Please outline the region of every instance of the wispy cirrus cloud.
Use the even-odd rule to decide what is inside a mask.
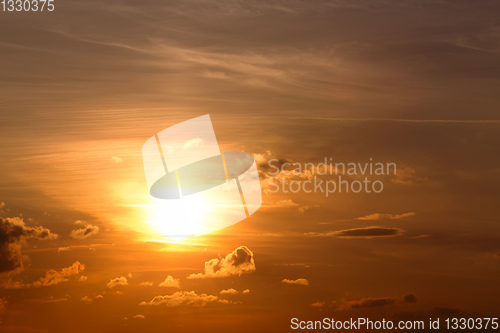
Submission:
[[[355,228],[336,231],[320,232],[314,232],[306,233],[305,236],[314,237],[329,237],[352,238],[366,238],[389,237],[394,237],[402,235],[405,230],[398,228],[393,228],[373,226],[372,227],[360,228]]]
[[[380,213],[376,213],[356,218],[356,220],[373,220],[392,219],[401,219],[414,216],[417,214],[413,212],[407,212],[409,213],[396,214]]]

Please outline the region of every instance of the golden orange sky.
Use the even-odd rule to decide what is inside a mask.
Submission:
[[[291,332],[290,319],[314,320],[324,318],[422,319],[456,316],[477,318],[497,316],[500,268],[500,230],[497,210],[500,184],[498,68],[499,4],[488,1],[217,1],[93,1],[57,1],[54,13],[0,13],[0,256],[0,332]],[[151,207],[141,153],[144,142],[164,128],[209,113],[221,152],[248,152],[256,158],[264,200],[260,209],[248,218],[223,230],[197,237],[170,239],[157,231],[151,221],[159,216]],[[330,158],[339,162],[365,163],[370,160],[397,165],[397,173],[369,178],[384,182],[382,193],[295,193],[269,190],[270,162],[319,164]],[[305,183],[311,173],[292,175],[281,172],[277,178]]]

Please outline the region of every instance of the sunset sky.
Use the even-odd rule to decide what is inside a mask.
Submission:
[[[500,3],[492,1],[377,1],[360,0],[304,1],[201,1],[81,1],[55,1],[55,11],[39,13],[0,12],[0,332],[291,332],[290,319],[314,320],[322,317],[349,318],[424,319],[455,315],[467,317],[498,316],[500,288],[500,223],[498,212],[500,177],[500,38]],[[151,221],[159,216],[151,207],[141,154],[143,144],[154,134],[177,123],[209,113],[221,152],[248,152],[255,157],[260,176],[263,204],[252,216],[228,228],[202,236],[172,239],[158,232]],[[339,162],[365,163],[371,161],[397,164],[397,173],[369,179],[384,181],[382,193],[289,193],[269,191],[270,159],[285,163],[322,163],[326,157]],[[276,177],[301,182],[311,175],[287,175],[285,171]]]

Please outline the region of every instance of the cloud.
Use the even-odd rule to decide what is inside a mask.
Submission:
[[[92,298],[87,296],[82,297],[80,300],[83,302],[87,303],[91,303],[95,300],[93,299],[100,299],[105,297],[101,295],[97,295]]]
[[[171,295],[162,296],[158,296],[154,297],[151,301],[147,302],[142,302],[138,305],[154,305],[159,306],[161,305],[169,307],[191,306],[198,307],[202,307],[210,303],[230,303],[229,301],[221,299],[214,295],[201,294],[199,295],[192,291],[179,291]]]
[[[367,238],[378,237],[389,237],[398,236],[402,233],[402,229],[396,228],[374,227],[369,227],[365,228],[359,228],[343,230],[337,232],[337,237],[363,237]]]
[[[407,212],[409,213],[397,214],[386,214],[376,213],[361,217],[356,218],[356,220],[372,220],[391,219],[400,219],[413,216],[417,214],[413,212]]]
[[[180,288],[180,280],[178,279],[176,279],[169,275],[164,281],[159,284],[160,287],[179,288]]]
[[[141,314],[139,314],[132,317],[134,319],[145,319],[145,316]]]
[[[198,147],[202,145],[203,141],[203,139],[201,138],[195,138],[188,141],[183,145],[183,149],[188,149],[194,147]]]
[[[461,310],[457,308],[440,307],[436,307],[432,309],[432,313],[438,316],[455,316],[461,314],[462,312]]]
[[[8,301],[4,298],[0,298],[0,313],[4,312],[8,303]]]
[[[89,278],[86,276],[81,276],[78,278],[79,279],[77,280],[82,282],[87,280]]]
[[[99,231],[99,227],[94,225],[86,224],[83,228],[75,229],[70,232],[70,236],[75,239],[85,239],[89,237],[98,233]]]
[[[290,284],[299,285],[307,286],[309,285],[309,281],[308,280],[303,278],[300,278],[295,280],[287,279],[283,279],[282,282],[286,284]]]
[[[126,277],[122,276],[123,277],[118,277],[110,280],[107,284],[108,289],[109,288],[113,288],[117,286],[124,286],[128,285],[128,282]]]
[[[114,156],[111,158],[112,162],[113,162],[117,164],[119,164],[123,162],[123,159],[121,157],[117,156]]]
[[[425,178],[423,178],[416,176],[416,170],[409,167],[405,168],[397,169],[396,174],[396,175],[391,181],[397,184],[414,184],[425,180]]]
[[[17,289],[34,288],[45,287],[59,284],[59,283],[68,281],[70,277],[76,276],[85,270],[85,266],[78,261],[75,261],[71,266],[61,269],[61,271],[57,271],[52,269],[46,272],[45,276],[42,277],[38,280],[32,283],[24,283],[20,281],[16,281],[14,282],[10,280],[6,281],[2,286],[3,288],[10,289]]]
[[[217,71],[212,71],[206,70],[201,73],[201,76],[208,78],[215,79],[228,79],[228,77],[225,72]]]
[[[340,310],[347,310],[351,309],[355,310],[363,308],[381,307],[394,304],[398,302],[401,303],[406,303],[413,304],[417,302],[417,297],[413,294],[408,294],[401,297],[393,297],[371,298],[364,298],[357,300],[348,301],[342,300],[341,304],[339,307]]]
[[[225,294],[229,294],[233,295],[235,294],[239,294],[239,291],[236,290],[232,288],[224,290],[223,289],[220,293],[221,295]]]
[[[70,266],[63,269],[59,272],[54,270],[47,271],[45,276],[41,278],[37,281],[32,284],[33,287],[40,287],[53,285],[68,281],[68,278],[79,274],[85,269],[84,265],[77,261]]]
[[[68,247],[59,247],[57,251],[60,253],[61,252],[71,251],[69,250],[72,248]]]
[[[24,221],[20,218],[0,218],[0,275],[7,275],[16,274],[24,269],[21,249],[23,245],[25,245],[27,239],[54,240],[59,236],[53,233],[48,229],[41,226],[31,227],[25,225]]]
[[[417,299],[415,295],[413,294],[406,294],[408,295],[403,296],[403,301],[407,303],[413,304],[417,302]]]
[[[220,291],[220,294],[223,295],[231,295],[242,294],[246,294],[250,293],[250,290],[248,289],[246,289],[240,292],[237,290],[233,288],[229,288],[231,289],[228,289]]]
[[[0,202],[0,208],[1,210],[4,206],[5,208],[5,203],[4,202]]]
[[[245,273],[249,273],[256,270],[256,267],[253,254],[246,246],[240,246],[231,253],[226,256],[227,257],[216,259],[212,259],[206,262],[205,263],[204,273],[192,274],[187,277],[188,279],[209,278],[218,278],[231,276],[235,275],[240,276]]]
[[[326,305],[326,302],[322,301],[317,301],[319,302],[315,302],[310,305],[312,307],[322,307]]]
[[[366,238],[387,237],[391,237],[400,236],[405,230],[398,228],[390,228],[373,226],[373,227],[360,228],[356,228],[337,231],[332,231],[319,233],[315,232],[307,233],[304,235],[314,237],[329,237],[352,238]]]
[[[396,299],[391,297],[386,297],[382,298],[363,298],[358,300],[348,301],[343,301],[339,308],[340,310],[357,309],[365,308],[380,307],[388,305],[395,303]]]
[[[80,300],[85,303],[89,303],[93,302],[93,299],[89,298],[91,297],[85,296],[80,299]]]
[[[153,286],[154,283],[151,281],[145,281],[147,282],[143,282],[139,283],[139,286]]]

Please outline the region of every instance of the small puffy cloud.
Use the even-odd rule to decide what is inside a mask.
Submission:
[[[239,291],[236,290],[232,288],[228,289],[220,291],[220,293],[221,295],[226,294],[234,295],[235,294],[239,294]]]
[[[85,269],[84,265],[77,261],[70,266],[63,269],[59,272],[54,270],[47,271],[45,277],[40,278],[40,280],[33,283],[32,286],[35,287],[39,287],[53,285],[68,281],[69,277],[78,275]]]
[[[81,281],[82,282],[87,280],[89,278],[87,276],[83,276],[83,275],[79,277],[78,280],[79,281]]]
[[[392,219],[400,219],[410,217],[416,215],[416,213],[412,212],[407,212],[409,213],[397,214],[386,214],[376,213],[361,217],[355,218],[358,220],[373,220]]]
[[[248,289],[246,289],[242,291],[241,292],[233,288],[231,288],[224,290],[220,291],[220,294],[223,295],[233,295],[242,294],[246,294],[250,293],[250,290]]]
[[[9,275],[17,273],[23,270],[22,248],[28,239],[51,240],[55,239],[59,236],[55,234],[48,229],[41,226],[30,227],[25,225],[24,221],[20,218],[0,218],[0,275]]]
[[[164,281],[159,284],[160,287],[179,288],[180,288],[180,280],[178,279],[176,279],[169,275]]]
[[[107,284],[108,289],[109,288],[113,288],[119,286],[124,286],[128,285],[128,282],[126,277],[122,276],[123,277],[118,277],[110,280]]]
[[[315,302],[310,305],[312,307],[324,307],[326,304],[326,302],[322,301],[317,301],[319,302]]]
[[[0,202],[0,209],[4,208],[5,207],[5,203],[4,202]]]
[[[139,286],[144,286],[142,287],[149,286],[153,286],[154,283],[151,281],[145,281],[147,282],[143,282],[139,283]]]
[[[59,284],[59,283],[68,281],[70,277],[78,275],[85,269],[84,265],[77,261],[70,266],[62,269],[58,271],[52,269],[46,272],[45,276],[42,277],[38,280],[32,283],[24,283],[19,281],[13,282],[10,280],[5,283],[2,287],[8,289],[15,289],[34,288],[45,287]]]
[[[119,164],[123,162],[123,159],[121,157],[117,156],[114,156],[111,158],[112,162],[113,162],[117,164]]]
[[[85,296],[80,299],[80,300],[85,303],[92,303],[93,301],[93,299],[89,298],[91,297]]]
[[[396,172],[396,175],[391,181],[397,184],[414,184],[425,180],[425,178],[419,177],[416,174],[416,170],[412,168],[408,167],[404,167],[406,168],[398,168]]]
[[[188,141],[183,145],[183,149],[188,149],[194,147],[198,147],[202,145],[203,141],[203,139],[201,138],[194,138]]]
[[[151,301],[147,302],[142,302],[138,305],[152,305],[159,306],[161,305],[169,307],[191,306],[198,307],[202,307],[210,303],[230,303],[229,301],[221,299],[214,295],[201,294],[199,295],[192,291],[179,291],[171,295],[159,296],[154,297]]]
[[[137,314],[139,315],[135,315],[131,318],[136,319],[145,319],[145,316],[141,314]]]
[[[63,252],[70,251],[71,248],[69,247],[59,247],[57,251],[59,252],[57,253]]]
[[[4,298],[0,298],[0,313],[4,312],[8,303],[6,299]]]
[[[300,278],[295,280],[287,279],[283,279],[282,282],[286,284],[290,284],[299,285],[307,286],[309,285],[309,281],[308,280],[303,278]]]
[[[82,297],[80,300],[85,303],[91,303],[95,300],[93,299],[97,300],[105,297],[101,295],[97,295],[92,298],[87,296]]]
[[[83,228],[75,229],[70,232],[70,236],[75,239],[85,239],[89,237],[98,233],[99,231],[99,227],[94,225],[86,224]]]
[[[299,205],[299,204],[290,199],[284,199],[286,200],[281,200],[277,202],[276,201],[276,205],[280,206],[289,207],[298,207]]]
[[[205,262],[205,266],[204,273],[192,274],[188,276],[188,279],[211,278],[218,278],[232,276],[240,276],[245,273],[249,273],[255,271],[256,269],[253,253],[245,246],[241,246],[223,258],[215,259],[215,258]]]

